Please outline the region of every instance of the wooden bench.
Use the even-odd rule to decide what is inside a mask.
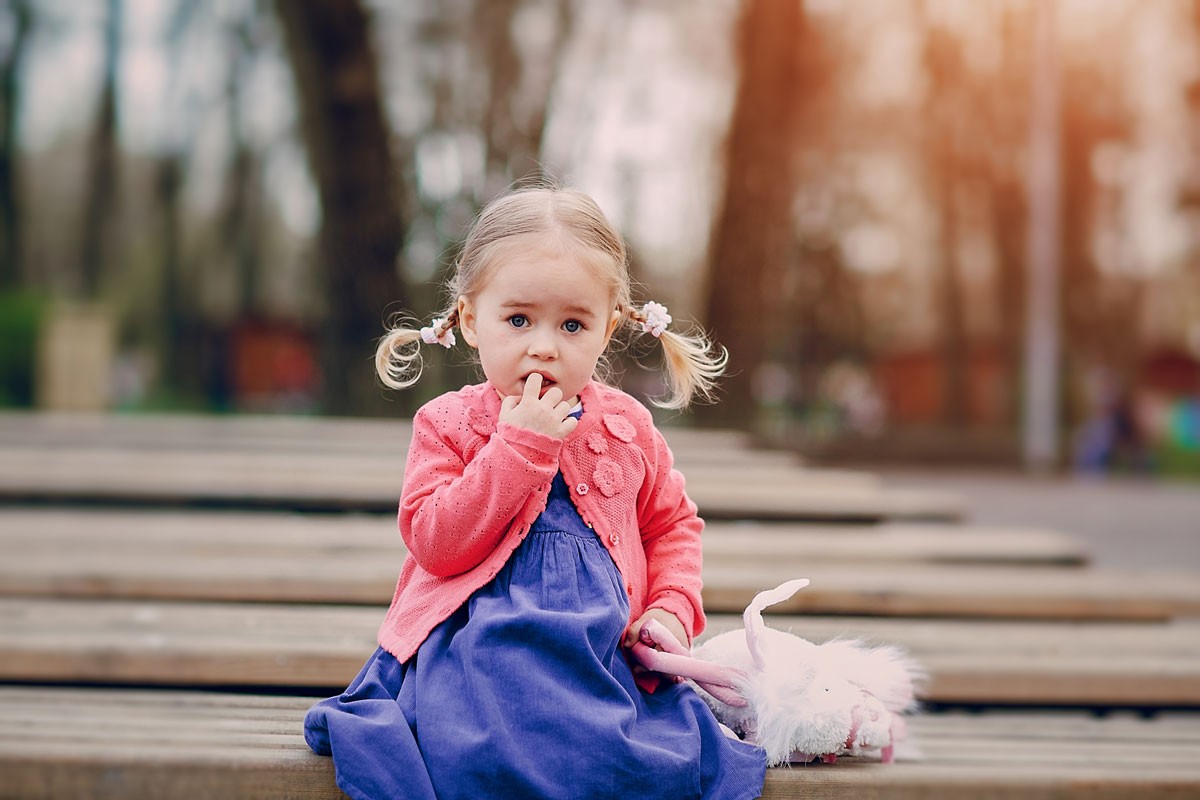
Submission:
[[[394,525],[406,423],[299,419],[50,417],[0,413],[0,524],[0,781],[0,797],[336,797],[331,762],[310,753],[299,734],[311,696],[343,688],[369,654],[404,551]],[[763,797],[1191,797],[1200,795],[1200,584],[1194,573],[1132,573],[1092,568],[1078,542],[1050,531],[984,528],[952,522],[951,506],[888,490],[873,476],[805,468],[794,459],[753,451],[737,433],[668,432],[692,489],[722,516],[706,529],[705,599],[712,633],[740,624],[736,614],[756,591],[795,576],[810,577],[814,585],[775,609],[769,623],[817,640],[854,635],[907,647],[929,670],[927,698],[937,711],[913,718],[911,746],[891,766],[851,761],[770,771]],[[339,514],[285,514],[287,508],[337,509]],[[44,505],[27,509],[13,504],[21,496]],[[344,513],[347,509],[380,509],[384,515]],[[112,508],[56,505],[94,501]]]
[[[31,800],[72,797],[202,800],[209,798],[337,798],[331,760],[311,754],[300,735],[303,715],[312,698],[206,693],[0,687],[0,796]],[[918,716],[910,723],[913,747],[902,748],[894,765],[842,760],[834,765],[810,765],[770,770],[763,798],[962,798],[1090,798],[1194,797],[1200,782],[1200,728],[1192,714],[1147,721],[1134,717],[1096,718],[1085,713],[1041,713],[945,714]]]
[[[0,598],[0,681],[217,687],[238,686],[267,688],[296,687],[335,693],[349,683],[375,646],[375,635],[385,607],[190,602],[180,603]],[[929,672],[924,699],[944,705],[997,704],[1139,708],[1200,706],[1200,620],[1181,620],[1160,624],[966,621],[775,615],[768,623],[818,642],[847,636],[904,646]],[[740,619],[732,615],[712,615],[709,634],[740,627]]]
[[[0,498],[10,503],[150,504],[283,509],[306,511],[394,511],[403,477],[403,455],[367,456],[321,453],[197,451],[9,447],[0,466]],[[756,464],[741,478],[735,470],[720,472],[698,467],[688,491],[707,516],[716,519],[824,519],[856,521],[891,519],[958,520],[963,514],[961,499],[951,493],[880,488],[871,481],[791,467],[777,470]]]
[[[813,584],[776,609],[780,612],[1094,620],[1161,620],[1200,613],[1200,582],[1193,574],[1142,574],[1083,568],[1068,539],[1025,532],[1032,549],[1019,559],[1013,553],[1010,531],[969,533],[970,528],[814,528],[806,534],[795,529],[714,524],[706,534],[705,604],[712,611],[739,612],[759,590],[795,577],[809,577]],[[391,598],[404,550],[391,518],[317,515],[144,512],[97,510],[0,509],[0,562],[0,595],[242,601],[387,603]],[[854,553],[874,548],[872,558],[853,558]]]
[[[0,412],[0,419],[0,500],[23,503],[150,504],[332,511],[394,511],[402,480],[411,424],[405,421],[256,417],[45,415]],[[885,519],[959,520],[965,512],[960,498],[948,492],[887,489],[872,475],[854,471],[809,469],[793,455],[751,447],[748,435],[730,431],[704,431],[665,427],[679,466],[689,475],[689,491],[707,517],[714,519],[789,519],[873,522]]]

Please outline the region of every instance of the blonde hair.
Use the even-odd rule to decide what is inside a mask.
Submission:
[[[518,243],[517,237],[537,237],[541,246],[549,243],[566,251],[582,250],[610,287],[615,308],[621,313],[618,327],[636,327],[640,332],[647,321],[645,311],[634,308],[626,245],[594,201],[581,191],[563,188],[534,187],[519,189],[496,198],[482,210],[468,234],[446,287],[450,302],[436,317],[433,335],[445,336],[457,325],[457,301],[460,296],[471,297],[481,290],[499,262],[502,249]],[[725,370],[728,352],[714,345],[701,329],[682,334],[667,328],[657,336],[663,347],[668,393],[665,398],[650,401],[659,408],[684,409],[697,399],[713,400],[716,381]],[[376,352],[376,371],[381,381],[390,388],[403,389],[416,383],[422,371],[421,331],[403,319],[380,339]],[[603,359],[597,366],[597,378],[604,379],[609,368]]]

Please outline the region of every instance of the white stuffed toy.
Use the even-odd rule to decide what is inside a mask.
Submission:
[[[641,664],[653,671],[688,679],[721,722],[745,740],[765,749],[770,767],[788,762],[833,761],[840,755],[877,755],[885,764],[893,761],[895,743],[905,736],[903,714],[916,709],[915,685],[922,675],[920,669],[895,646],[872,647],[852,640],[836,640],[819,645],[763,624],[762,608],[783,601],[810,582],[799,578],[757,595],[743,614],[744,628],[714,636],[688,652],[663,625],[652,620],[644,624],[632,654]]]

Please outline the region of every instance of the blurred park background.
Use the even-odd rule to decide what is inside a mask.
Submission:
[[[801,575],[813,584],[774,611],[779,629],[898,644],[928,670],[927,712],[912,719],[919,762],[771,771],[768,796],[1200,797],[1200,113],[1200,0],[0,0],[0,795],[7,797],[334,797],[333,767],[302,744],[300,723],[312,699],[342,691],[371,652],[406,549],[394,520],[417,405],[478,377],[467,348],[429,348],[423,380],[405,392],[385,391],[374,377],[373,347],[396,313],[428,324],[466,228],[484,202],[513,186],[549,180],[590,192],[628,240],[640,294],[705,327],[731,354],[719,402],[684,413],[654,411],[705,523],[703,581],[709,631],[736,628],[755,593]],[[662,393],[658,350],[642,341],[619,353],[619,384],[642,398]]]
[[[645,0],[277,0],[0,0],[0,405],[16,408],[403,416],[433,395],[474,378],[467,354],[432,354],[425,378],[408,393],[385,392],[373,378],[373,344],[396,311],[427,319],[443,300],[438,289],[467,225],[483,202],[516,183],[550,179],[591,192],[628,239],[643,294],[704,325],[732,355],[720,403],[666,423],[742,428],[821,459],[1010,465],[1200,477],[1200,0]],[[621,383],[637,395],[659,393],[654,352],[628,364]]]

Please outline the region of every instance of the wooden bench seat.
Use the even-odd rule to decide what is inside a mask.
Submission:
[[[112,447],[140,449],[314,452],[394,453],[396,447],[407,448],[413,428],[408,418],[347,418],[292,415],[212,415],[139,413],[135,415],[0,410],[0,445],[30,445],[43,448]],[[728,454],[749,453],[775,463],[801,464],[802,459],[794,453],[755,447],[751,435],[734,429],[702,429],[667,425],[659,427],[674,449],[687,454]]]
[[[403,466],[413,427],[407,419],[358,420],[304,417],[201,417],[182,415],[113,415],[29,414],[0,412],[0,449],[56,455],[91,452],[100,458],[109,453],[182,454],[211,459],[223,456],[314,459],[343,457],[362,464],[387,464]],[[663,427],[678,463],[691,467],[785,470],[802,470],[803,460],[793,452],[753,447],[747,434],[729,430],[704,430]],[[878,479],[865,472],[821,469],[807,472],[878,484]]]
[[[0,413],[0,498],[13,502],[114,504],[124,502],[313,510],[394,510],[402,481],[411,425],[407,420],[354,420],[302,417],[211,417],[160,415],[139,416]],[[710,431],[664,427],[679,466],[688,475],[691,494],[710,518],[817,519],[872,521],[886,518],[956,520],[964,514],[962,499],[947,492],[887,489],[874,475],[858,471],[805,468],[796,454],[752,447],[747,434],[725,430]]]
[[[404,453],[374,454],[255,451],[88,448],[48,448],[0,445],[0,499],[10,502],[143,503],[307,510],[390,511],[396,508],[404,474]],[[689,493],[708,518],[877,520],[885,519],[961,519],[964,512],[962,498],[948,492],[890,489],[852,473],[809,471],[800,468],[751,465],[740,471],[736,466],[696,467],[688,482]]]
[[[390,520],[357,516],[30,510],[9,509],[0,513],[0,595],[242,601],[388,603],[404,551]],[[852,528],[797,531],[796,538],[764,528],[714,525],[706,538],[713,549],[705,564],[705,604],[711,612],[740,612],[756,592],[795,577],[809,577],[813,583],[778,610],[811,613],[1000,617],[1056,619],[1161,620],[1200,613],[1200,582],[1193,574],[1141,574],[1060,566],[1063,548],[1043,547],[1042,554],[1016,558],[1006,533],[975,536],[973,560],[964,547],[970,538],[953,530],[881,528],[855,544]],[[940,546],[950,555],[958,549],[959,559],[935,555]],[[996,541],[995,558],[988,557],[987,539]],[[823,560],[821,553],[840,550],[842,555]],[[874,548],[872,558],[853,557]],[[1040,557],[1044,566],[1029,568]],[[924,551],[914,543],[925,538]],[[921,551],[931,560],[916,560]],[[895,560],[884,558],[889,547]]]
[[[293,555],[308,554],[329,558],[357,555],[389,562],[403,557],[404,547],[393,515],[311,515],[251,512],[185,512],[166,510],[22,508],[0,506],[0,552],[31,554],[40,550],[55,552],[104,549],[149,552]],[[868,525],[715,521],[707,525],[702,537],[706,558],[721,563],[770,562],[796,564],[825,563],[964,563],[1062,567],[1085,565],[1089,556],[1079,541],[1072,537],[1042,529],[965,525],[894,523]]]
[[[0,657],[0,755],[0,797],[225,798],[337,797],[330,761],[310,754],[299,735],[309,698],[276,695],[339,690],[368,657],[404,551],[393,522],[409,431],[406,422],[296,418],[64,417],[0,413]],[[944,493],[898,493],[867,474],[807,469],[790,455],[753,450],[740,433],[667,430],[679,463],[708,518],[704,598],[712,632],[738,625],[737,613],[757,591],[793,577],[810,577],[814,585],[774,610],[769,622],[817,641],[842,634],[904,645],[930,670],[927,696],[941,708],[983,707],[986,713],[929,713],[913,719],[914,743],[894,766],[851,761],[771,771],[764,798],[1200,797],[1200,578],[1189,572],[1143,574],[1092,569],[1076,541],[1045,531],[986,529],[949,523],[962,515],[961,499]],[[284,510],[379,510],[385,516],[284,514]],[[1056,706],[1054,713],[1012,713],[1005,706]],[[1064,710],[1069,706],[1107,709],[1105,718]],[[43,504],[34,510],[14,505],[22,499]]]
[[[0,796],[28,798],[217,798],[338,798],[331,761],[310,753],[301,736],[302,717],[312,699],[203,693],[0,687]],[[1194,797],[1200,790],[1200,715],[1168,715],[1150,720],[1124,716],[1098,718],[1084,714],[1059,712],[982,715],[925,714],[912,719],[910,745],[900,749],[897,763],[890,765],[844,759],[835,764],[776,768],[768,772],[763,798],[965,798],[1095,798]]]
[[[321,687],[333,694],[348,684],[375,646],[375,632],[384,615],[382,607],[56,600],[13,598],[0,600],[0,681],[151,685]],[[865,618],[772,616],[768,623],[818,642],[846,636],[904,646],[930,673],[924,698],[944,704],[1036,704],[1096,707],[1148,707],[1200,706],[1200,620],[1164,624],[1122,623],[1026,623]],[[708,632],[716,633],[742,625],[735,615],[712,615]]]
[[[345,454],[361,460],[375,457],[402,464],[413,429],[408,418],[370,419],[291,416],[152,414],[122,415],[0,411],[0,449],[159,451],[205,453]],[[699,429],[667,425],[660,428],[681,466],[802,469],[805,460],[793,451],[758,447],[748,433],[727,429]],[[805,471],[811,474],[837,475],[857,481],[878,484],[878,477],[859,471],[821,469]]]
[[[704,607],[716,613],[742,611],[757,592],[796,577],[810,577],[813,585],[773,609],[780,613],[846,614],[927,617],[1155,621],[1200,614],[1200,584],[1191,573],[1146,574],[1093,570],[1057,570],[955,565],[743,564],[725,565],[710,563],[704,567]],[[281,602],[335,602],[381,604],[391,600],[400,559],[383,562],[362,556],[325,559],[304,555],[231,556],[219,554],[143,553],[106,549],[101,545],[89,552],[29,552],[0,564],[0,594],[12,596],[136,598],[140,599]]]

